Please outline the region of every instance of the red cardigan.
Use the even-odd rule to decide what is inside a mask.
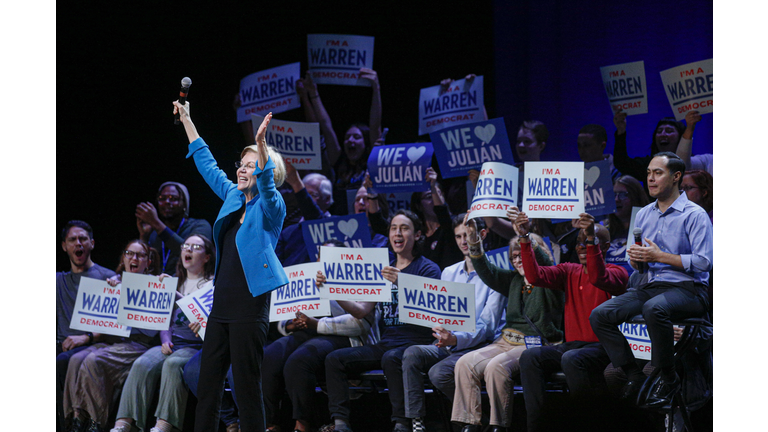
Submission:
[[[623,267],[605,263],[600,248],[595,245],[587,245],[587,275],[582,265],[573,263],[562,263],[555,266],[539,266],[534,258],[530,243],[520,243],[526,280],[533,285],[558,290],[565,291],[565,306],[564,311],[565,341],[599,342],[591,327],[589,317],[593,309],[613,296],[625,293],[628,280],[628,273]]]

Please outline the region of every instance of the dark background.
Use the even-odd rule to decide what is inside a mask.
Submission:
[[[384,127],[389,127],[388,144],[416,141],[419,89],[435,85],[443,78],[459,79],[470,73],[484,76],[486,109],[490,118],[504,117],[511,140],[524,119],[544,120],[551,132],[543,160],[579,160],[574,141],[583,124],[600,123],[609,131],[608,152],[613,151],[613,120],[598,67],[644,59],[649,93],[649,114],[628,117],[630,156],[648,155],[653,127],[661,117],[672,115],[658,72],[683,64],[713,57],[712,3],[646,1],[633,6],[612,2],[501,1],[380,3],[291,2],[245,2],[236,7],[158,6],[135,3],[123,8],[73,1],[57,11],[57,140],[56,225],[58,231],[69,219],[82,219],[93,225],[97,245],[93,256],[96,263],[114,269],[123,245],[137,236],[134,213],[137,202],[153,201],[160,183],[173,180],[186,184],[191,194],[191,216],[213,222],[221,204],[196,172],[193,162],[185,159],[187,139],[182,126],[174,126],[171,102],[177,98],[181,78],[188,75],[193,81],[189,96],[192,118],[220,164],[231,175],[244,142],[232,105],[241,78],[254,72],[298,61],[307,68],[306,35],[313,32],[375,36],[374,69],[380,74]],[[340,138],[349,123],[368,120],[370,89],[327,85],[318,88]],[[713,114],[700,121],[694,140],[694,153],[712,152]],[[276,115],[280,119],[304,121],[301,108]],[[66,254],[57,253],[57,271],[69,270]]]

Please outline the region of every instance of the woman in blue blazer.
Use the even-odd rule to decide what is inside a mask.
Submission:
[[[281,195],[276,188],[285,180],[285,168],[281,156],[272,148],[267,146],[265,136],[272,114],[267,115],[258,130],[255,144],[243,149],[237,168],[237,181],[232,183],[218,166],[207,145],[198,134],[189,114],[189,101],[184,106],[174,101],[174,114],[179,113],[190,143],[187,158],[192,157],[200,173],[211,188],[224,202],[213,227],[213,234],[216,247],[216,260],[214,301],[208,321],[202,352],[195,431],[218,431],[220,396],[230,362],[237,389],[241,431],[265,431],[263,398],[261,392],[261,368],[269,321],[269,291],[288,283],[287,277],[274,251],[286,213],[286,207]]]

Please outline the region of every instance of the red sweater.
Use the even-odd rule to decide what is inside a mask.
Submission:
[[[533,285],[558,290],[565,291],[564,323],[565,329],[565,341],[599,342],[591,327],[589,317],[593,309],[613,296],[625,293],[628,280],[628,273],[623,267],[605,263],[600,248],[595,245],[587,245],[587,275],[582,265],[573,263],[562,263],[555,266],[540,267],[534,258],[530,243],[521,243],[521,252],[526,280]]]

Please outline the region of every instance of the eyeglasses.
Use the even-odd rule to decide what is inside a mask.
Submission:
[[[629,198],[629,196],[628,192],[616,192],[615,195],[615,197],[621,200],[623,200]]]
[[[681,190],[687,192],[691,190],[692,189],[700,189],[699,187],[695,186],[681,186]]]
[[[195,244],[191,244],[185,243],[181,245],[181,249],[183,250],[202,251],[203,251],[204,247],[203,245]]]
[[[147,259],[147,254],[142,252],[136,252],[129,250],[125,250],[124,252],[124,256],[129,259],[133,259],[135,257],[139,260],[143,260]]]
[[[245,164],[241,161],[237,161],[239,162],[235,162],[235,167],[238,169],[242,168],[240,167],[244,167],[247,169],[255,169],[255,165],[252,162],[250,163]]]
[[[510,256],[510,260],[513,262],[517,260],[522,260],[522,257],[520,253],[514,253]]]
[[[157,197],[158,202],[166,201],[176,203],[180,202],[181,197],[177,195],[161,195]]]

